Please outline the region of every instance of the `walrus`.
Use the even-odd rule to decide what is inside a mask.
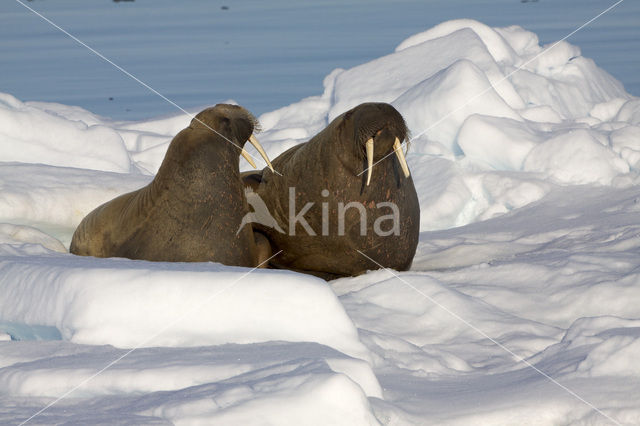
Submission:
[[[393,106],[385,103],[365,103],[343,113],[310,140],[289,149],[273,160],[273,166],[280,172],[276,174],[266,168],[261,171],[247,172],[241,177],[267,207],[269,219],[253,223],[254,229],[268,238],[273,251],[282,250],[281,254],[270,262],[270,266],[308,273],[327,279],[358,275],[381,266],[401,271],[409,269],[414,257],[419,237],[419,202],[401,146],[402,141],[408,140],[409,133],[403,117]],[[275,220],[277,226],[268,223]]]
[[[70,247],[70,252],[79,255],[99,257],[120,257],[158,261],[185,262],[213,261],[229,265],[254,267],[268,257],[261,244],[257,245],[251,227],[240,228],[241,220],[249,210],[240,176],[238,155],[242,154],[255,166],[243,147],[248,139],[271,167],[269,160],[253,133],[259,123],[246,109],[236,105],[218,104],[197,114],[188,127],[179,132],[171,141],[162,163],[152,182],[139,190],[122,195],[96,208],[83,219],[75,231]],[[259,244],[262,237],[257,235]]]

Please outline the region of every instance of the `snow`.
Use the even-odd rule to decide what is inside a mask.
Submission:
[[[76,393],[78,397],[62,401],[45,412],[35,421],[40,424],[58,421],[91,424],[98,422],[148,423],[170,421],[180,424],[189,424],[194,422],[244,424],[255,420],[255,412],[271,424],[302,424],[311,416],[324,423],[376,424],[363,388],[379,395],[380,390],[368,364],[348,357],[328,347],[313,343],[276,342],[250,345],[227,345],[191,348],[159,348],[139,349],[133,352],[106,346],[89,346],[60,342],[26,342],[13,342],[3,349],[3,364],[14,365],[0,370],[4,393],[37,400],[44,397],[54,398],[69,391],[82,381],[87,381]],[[85,380],[95,374],[95,366],[103,366],[115,360],[119,361],[90,381]],[[28,415],[32,415],[27,404],[21,408]],[[351,380],[350,376],[359,380],[360,385]],[[91,406],[98,411],[86,410]]]
[[[32,423],[243,424],[640,424],[640,373],[636,361],[640,352],[640,195],[640,100],[625,92],[622,84],[567,42],[540,45],[538,35],[516,26],[496,28],[469,19],[448,21],[408,38],[387,55],[348,69],[336,69],[324,78],[324,92],[259,116],[263,130],[258,136],[271,158],[314,135],[334,117],[360,102],[389,101],[404,115],[413,136],[407,156],[421,206],[421,240],[410,272],[380,270],[329,282],[289,271],[248,269],[209,263],[170,263],[76,257],[65,252],[77,223],[98,204],[147,184],[158,169],[171,138],[191,120],[179,113],[138,122],[113,120],[73,106],[43,102],[24,102],[6,93],[0,99],[0,424],[17,424],[37,414]]]
[[[122,140],[118,133],[111,128],[96,124],[89,126],[79,120],[69,120],[45,108],[26,105],[9,95],[3,94],[0,98],[0,119],[4,123],[0,132],[0,154],[5,161],[33,162],[61,166],[84,168],[88,167],[107,171],[130,172],[130,160]],[[90,145],[85,144],[86,140],[92,141]],[[14,148],[20,146],[19,151]],[[75,155],[69,156],[72,151]]]
[[[20,323],[54,326],[62,332],[63,339],[73,342],[92,344],[112,344],[119,347],[176,346],[193,346],[229,343],[249,343],[279,340],[290,341],[312,341],[327,345],[358,358],[367,359],[367,352],[358,339],[356,330],[330,288],[321,280],[290,273],[264,270],[252,272],[214,266],[146,262],[47,255],[5,257],[0,266],[0,274],[13,279],[2,287],[7,296],[0,304],[4,319]],[[39,304],[31,298],[34,293],[38,294]],[[166,328],[157,326],[166,322]]]

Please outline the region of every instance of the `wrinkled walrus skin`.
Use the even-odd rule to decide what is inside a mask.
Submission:
[[[243,217],[249,210],[239,172],[239,159],[240,149],[252,134],[257,121],[249,112],[239,106],[220,104],[200,112],[188,127],[179,132],[172,140],[157,175],[149,185],[136,191],[122,195],[100,206],[86,216],[75,231],[70,248],[72,254],[100,257],[120,257],[158,261],[187,262],[211,261],[240,266],[257,266],[258,254],[251,227],[245,227],[236,235]],[[231,143],[219,135],[223,135],[235,144]]]
[[[296,270],[329,279],[345,276],[355,276],[382,266],[400,271],[407,270],[411,264],[418,244],[420,212],[418,200],[414,185],[407,168],[404,174],[399,159],[393,153],[394,140],[398,144],[408,138],[408,131],[403,118],[391,105],[383,103],[367,103],[358,106],[338,117],[308,142],[290,148],[275,159],[272,166],[281,174],[275,174],[266,168],[261,171],[243,173],[243,179],[262,199],[283,232],[256,223],[253,228],[266,235],[274,252],[282,250],[281,254],[270,262],[272,267]],[[344,232],[341,236],[339,222],[339,202],[344,206],[351,202],[360,203],[366,212],[365,235],[361,233],[361,212],[355,207],[344,210]],[[399,235],[388,235],[392,224],[391,220],[381,220],[393,213],[389,207],[379,207],[378,203],[394,203],[399,209]],[[367,158],[365,145],[372,137],[374,163],[370,184],[367,184]],[[290,221],[291,216],[300,214],[307,203],[315,203],[303,214],[314,235],[310,235],[300,221]],[[295,209],[291,208],[289,198],[291,187],[295,187]],[[378,229],[384,232],[376,233],[373,226],[380,217]],[[368,260],[358,250],[375,261]]]

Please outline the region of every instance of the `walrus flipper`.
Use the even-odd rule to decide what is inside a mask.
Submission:
[[[263,175],[263,170],[255,170],[251,171],[243,172],[240,175],[240,179],[241,179],[245,187],[249,187],[255,192],[259,186],[262,181]]]

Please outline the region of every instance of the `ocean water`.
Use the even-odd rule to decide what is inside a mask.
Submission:
[[[48,101],[81,106],[95,113],[116,119],[134,120],[177,112],[175,107],[78,43],[25,7],[35,10],[183,108],[197,108],[232,99],[259,114],[287,105],[304,97],[323,93],[322,80],[332,69],[352,67],[389,53],[407,37],[450,19],[473,18],[491,26],[519,25],[538,34],[542,43],[549,43],[564,37],[615,3],[601,0],[479,0],[413,0],[389,1],[379,0],[331,1],[185,0],[138,0],[131,2],[88,0],[81,3],[73,0],[6,0],[0,4],[0,90],[24,100]],[[640,2],[626,0],[569,38],[570,43],[580,46],[584,56],[590,57],[624,84],[628,92],[640,96]]]

